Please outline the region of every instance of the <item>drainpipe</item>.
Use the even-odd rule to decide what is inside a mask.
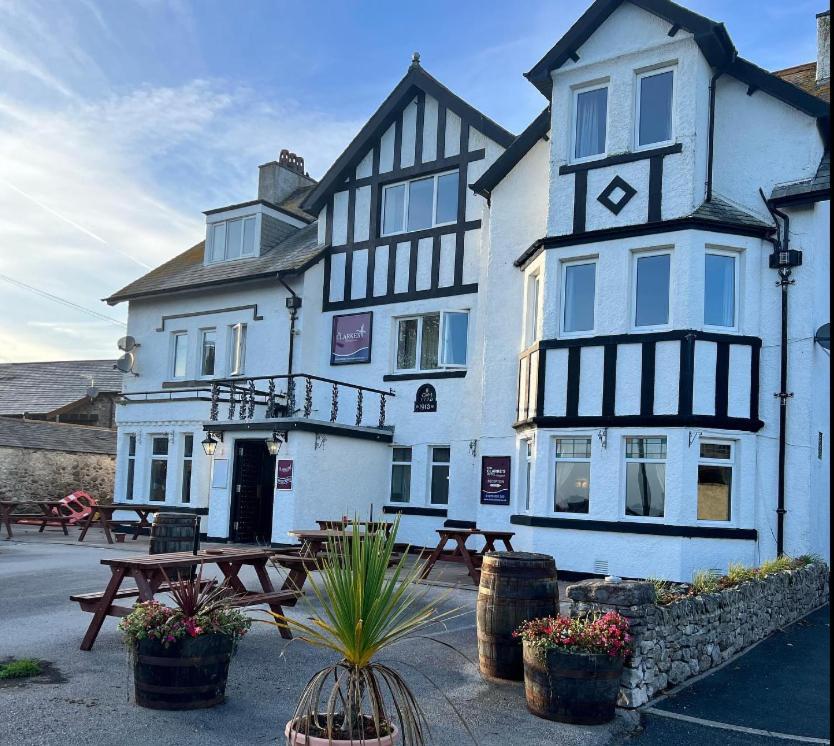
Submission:
[[[286,306],[290,313],[290,327],[288,351],[288,356],[287,373],[288,377],[293,376],[294,346],[294,340],[296,323],[298,316],[298,310],[302,304],[302,300],[285,281],[280,275],[278,280],[290,294],[291,297],[286,299]]]
[[[715,122],[716,95],[717,81],[725,73],[725,68],[721,68],[716,71],[711,78],[709,89],[709,117],[708,140],[708,158],[706,188],[706,202],[711,202],[713,189],[714,138]]]

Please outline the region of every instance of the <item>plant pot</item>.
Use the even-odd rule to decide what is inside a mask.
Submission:
[[[364,740],[360,741],[355,740],[331,740],[325,737],[308,736],[291,729],[295,721],[289,721],[285,728],[285,735],[289,743],[293,746],[394,746],[398,740],[398,729],[393,725],[391,735],[381,737],[378,739]]]
[[[603,654],[579,654],[553,649],[542,652],[525,642],[523,648],[526,699],[529,712],[546,719],[577,724],[601,724],[611,721],[614,717],[624,659]]]
[[[157,640],[140,640],[134,650],[134,682],[136,703],[143,707],[154,709],[178,710],[197,709],[212,707],[224,701],[229,664],[234,648],[233,637],[221,634],[207,634],[192,638],[184,638],[166,648]]]

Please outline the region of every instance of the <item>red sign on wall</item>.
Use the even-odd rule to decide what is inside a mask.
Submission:
[[[288,460],[278,460],[276,470],[276,490],[292,490],[293,472],[293,460],[286,459]]]

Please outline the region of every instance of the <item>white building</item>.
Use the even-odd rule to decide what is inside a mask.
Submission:
[[[772,75],[738,56],[723,26],[663,0],[598,0],[525,77],[547,97],[545,110],[516,138],[438,83],[416,62],[319,183],[304,174],[303,161],[284,151],[279,162],[261,165],[258,200],[207,212],[207,239],[110,297],[109,302],[129,301],[129,332],[138,344],[119,415],[118,499],[203,509],[210,538],[285,543],[288,530],[348,514],[403,514],[402,539],[432,547],[442,525],[513,528],[518,548],[552,553],[563,571],[688,579],[694,570],[810,552],[829,555],[829,357],[815,333],[829,318],[829,120],[827,50],[817,63]],[[828,49],[828,14],[819,16],[820,50]],[[263,444],[274,435],[283,442],[277,461]]]

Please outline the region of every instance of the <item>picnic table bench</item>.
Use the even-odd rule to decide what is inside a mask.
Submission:
[[[109,544],[114,543],[110,528],[117,525],[121,526],[126,525],[134,527],[132,539],[136,541],[143,528],[150,528],[151,523],[148,519],[150,515],[166,510],[166,505],[154,505],[123,503],[116,504],[96,505],[90,513],[80,524],[82,529],[77,541],[84,541],[88,531],[94,524],[98,524],[102,529]],[[114,520],[113,515],[119,511],[134,512],[139,519],[119,520]]]
[[[72,519],[58,512],[57,507],[63,504],[59,501],[51,500],[27,500],[23,501],[0,501],[0,518],[6,530],[7,538],[13,538],[11,523],[18,523],[32,525],[39,525],[39,533],[44,531],[47,525],[60,527],[63,531],[64,535],[68,535],[67,525]],[[14,513],[15,509],[27,505],[37,505],[40,512]]]
[[[487,552],[496,551],[495,543],[500,540],[507,551],[514,551],[511,542],[514,532],[504,531],[481,530],[470,528],[444,528],[436,530],[439,535],[438,544],[426,562],[421,578],[425,580],[438,560],[454,562],[460,562],[466,565],[469,576],[476,584],[480,584],[480,567],[484,556]],[[473,537],[481,537],[484,541],[484,547],[480,550],[471,549],[466,544],[467,540]],[[450,541],[454,543],[454,548],[451,552],[445,551],[446,546]]]
[[[78,603],[83,611],[92,612],[92,617],[79,649],[87,651],[91,650],[106,616],[120,617],[127,615],[133,608],[115,603],[123,598],[138,597],[138,601],[148,601],[169,588],[165,578],[165,571],[194,567],[203,564],[217,564],[224,577],[224,581],[235,595],[231,600],[233,606],[248,606],[266,604],[274,613],[283,614],[283,606],[294,606],[300,595],[299,591],[291,589],[276,590],[273,586],[266,567],[273,550],[267,549],[229,549],[203,550],[196,553],[184,552],[165,554],[129,556],[102,559],[100,563],[110,567],[111,577],[104,592],[76,594],[69,599]],[[248,590],[238,575],[244,565],[252,566],[261,586],[259,590]],[[293,638],[289,628],[278,624],[279,633],[286,639]],[[128,576],[135,581],[135,586],[121,587]]]

